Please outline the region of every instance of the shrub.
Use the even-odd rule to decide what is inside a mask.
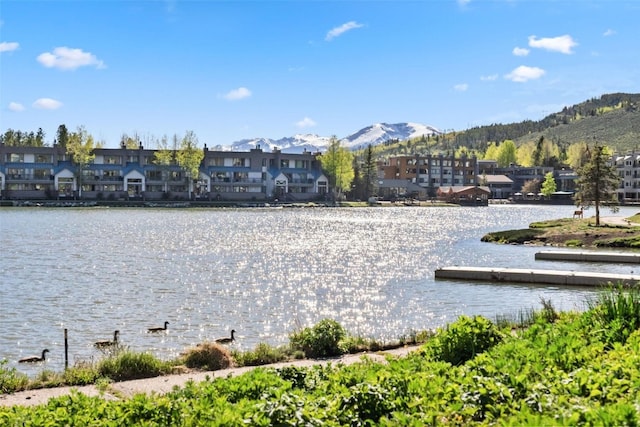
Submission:
[[[80,362],[69,368],[64,371],[64,382],[68,385],[83,385],[92,384],[98,380],[100,375],[95,365],[88,362]]]
[[[306,356],[311,358],[336,356],[344,353],[344,351],[340,346],[340,341],[344,339],[346,335],[345,331],[341,325],[334,320],[328,319],[324,319],[311,328],[305,328],[301,331],[292,333],[289,338],[291,347],[294,351],[299,350],[303,351]]]
[[[254,366],[270,364],[286,360],[288,357],[286,353],[281,349],[272,347],[265,343],[259,343],[253,351],[249,351],[242,353],[234,351],[233,356],[238,366]]]
[[[0,394],[9,393],[26,389],[29,380],[27,375],[19,373],[15,368],[7,368],[8,361],[4,359],[0,361]]]
[[[456,321],[449,325],[444,329],[440,329],[433,338],[425,344],[424,351],[436,360],[448,362],[454,365],[460,365],[473,358],[476,354],[484,352],[502,341],[498,328],[489,320],[481,316],[467,317],[469,316],[460,316]]]
[[[111,379],[115,381],[119,381],[144,378],[158,376],[167,371],[166,364],[161,361],[149,353],[136,353],[131,351],[125,350],[112,357],[101,360],[98,365],[98,371],[100,375]]]
[[[232,365],[231,353],[227,348],[215,343],[206,342],[186,351],[184,358],[184,362],[187,367],[191,368],[211,370],[216,370],[228,368]]]
[[[579,247],[583,246],[583,242],[581,240],[577,239],[570,239],[566,241],[565,244],[568,247]]]
[[[488,233],[480,239],[482,242],[503,243],[509,243],[522,244],[526,242],[538,239],[544,232],[544,230],[536,229],[522,229],[520,230],[512,230]]]
[[[640,327],[640,291],[637,287],[627,288],[620,285],[616,286],[611,286],[600,292],[594,300],[589,302],[588,321],[593,323],[595,330],[605,335],[605,341],[610,345],[616,342],[624,343],[631,333]]]

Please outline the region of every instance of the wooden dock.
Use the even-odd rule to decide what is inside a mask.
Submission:
[[[535,253],[535,260],[546,260],[584,262],[622,263],[640,264],[640,254],[631,253],[609,252],[595,252],[573,251],[543,251]]]
[[[602,286],[610,283],[614,285],[622,284],[626,286],[637,286],[640,282],[640,275],[590,272],[584,272],[553,270],[479,267],[463,267],[454,266],[450,267],[443,267],[435,270],[435,279],[443,279],[477,281],[500,283],[504,282],[511,283],[547,284],[569,286]]]

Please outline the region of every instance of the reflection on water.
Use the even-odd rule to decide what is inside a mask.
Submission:
[[[581,309],[591,289],[434,281],[434,270],[445,265],[464,265],[628,272],[634,267],[534,261],[534,255],[540,248],[495,245],[479,242],[485,232],[525,227],[532,221],[571,216],[572,206],[492,206],[481,208],[462,208],[244,209],[179,210],[147,209],[52,209],[6,208],[0,210],[2,284],[0,288],[0,357],[14,365],[19,358],[50,348],[48,368],[61,371],[63,364],[63,330],[68,328],[70,363],[102,357],[91,343],[110,338],[118,328],[121,342],[136,351],[149,351],[162,358],[174,358],[187,346],[238,331],[235,347],[241,350],[253,349],[260,341],[275,345],[286,343],[290,332],[328,317],[339,321],[350,333],[389,341],[416,330],[439,327],[464,313],[493,317],[540,306],[540,298],[551,299],[559,309]],[[147,328],[160,325],[169,320],[168,332],[148,335]],[[16,365],[22,371],[33,373],[42,368]],[[623,210],[616,215],[636,213]]]

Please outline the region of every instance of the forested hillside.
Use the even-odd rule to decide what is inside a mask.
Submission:
[[[564,149],[573,143],[583,142],[590,143],[596,141],[608,146],[615,151],[622,152],[633,149],[640,149],[640,94],[615,93],[605,95],[565,108],[561,111],[549,115],[539,121],[526,121],[510,124],[496,124],[471,128],[464,131],[450,133],[433,138],[422,138],[410,141],[387,143],[377,149],[377,156],[384,157],[395,155],[456,152],[463,146],[477,152],[484,152],[490,143],[500,143],[506,140],[513,140],[517,146],[537,141],[542,137]]]

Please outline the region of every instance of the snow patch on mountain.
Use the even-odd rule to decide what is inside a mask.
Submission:
[[[370,144],[374,146],[392,140],[406,140],[415,138],[431,136],[442,133],[436,127],[414,123],[402,123],[394,124],[378,123],[362,129],[340,140],[342,146],[354,150],[365,148]],[[266,152],[272,151],[276,148],[287,153],[318,152],[324,152],[328,148],[331,137],[320,136],[313,134],[299,134],[292,137],[287,137],[276,140],[265,138],[244,139],[233,143],[230,147],[230,151],[248,151],[252,149],[259,148]]]

